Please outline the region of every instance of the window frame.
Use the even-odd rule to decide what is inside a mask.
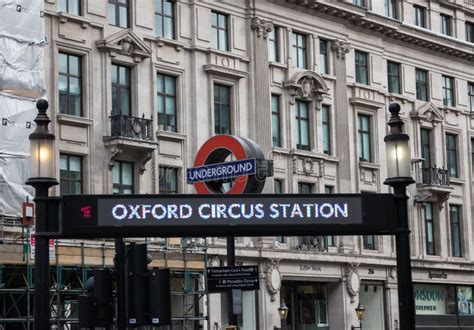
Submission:
[[[360,7],[364,7],[365,9],[366,5],[366,0],[353,0],[353,4]]]
[[[474,43],[474,22],[465,21],[465,38],[467,42]]]
[[[154,9],[155,25],[155,36],[159,37],[172,40],[176,40],[175,15],[175,1],[171,0],[155,0],[154,4],[155,4]],[[171,37],[165,36],[165,26],[166,18],[171,19]],[[171,3],[171,16],[165,13],[165,3]],[[158,24],[157,20],[161,17],[161,35],[159,34],[157,28]],[[161,1],[161,12],[157,11],[156,1]]]
[[[82,16],[82,0],[77,0],[77,13],[73,13],[70,9],[70,2],[73,0],[59,0],[57,4],[59,13],[60,12],[63,12],[71,15],[78,16]],[[65,7],[63,11],[61,8],[60,8],[64,2]]]
[[[376,239],[375,235],[364,235],[362,236],[363,242],[363,249],[365,250],[376,251],[377,249]]]
[[[356,49],[354,54],[355,62],[355,76],[356,83],[367,85],[370,85],[369,76],[369,53],[363,51],[357,50]],[[365,64],[360,61],[363,57]],[[361,80],[364,78],[365,82]]]
[[[125,0],[126,2],[125,4],[120,2],[120,0],[108,0],[108,8],[110,11],[110,5],[114,6],[114,17],[115,24],[110,23],[110,19],[109,15],[107,19],[108,20],[108,24],[114,26],[121,28],[126,28],[124,29],[130,28],[130,2],[129,0]],[[124,7],[126,8],[127,18],[125,24],[125,26],[121,25],[120,14],[120,7]],[[110,15],[110,12],[107,14]]]
[[[468,82],[468,93],[469,103],[471,113],[474,112],[474,82]]]
[[[462,209],[461,205],[453,204],[449,204],[449,223],[450,235],[449,240],[450,238],[451,256],[456,257],[463,258],[462,230],[461,221]],[[459,241],[455,242],[454,237],[455,233]],[[457,217],[453,217],[453,213],[457,215]]]
[[[402,89],[401,82],[402,81],[401,76],[401,64],[397,62],[387,60],[387,84],[388,92],[390,93],[401,94]],[[394,66],[396,66],[396,75],[392,72],[391,72],[390,68]],[[396,79],[396,85],[394,90],[394,86],[392,85],[393,79]]]
[[[441,34],[448,36],[452,36],[452,16],[446,14],[440,13],[440,24]]]
[[[223,83],[214,81],[213,84],[213,116],[214,124],[213,130],[214,134],[231,134],[233,130],[232,127],[233,120],[232,119],[232,92],[234,87]],[[228,89],[229,100],[228,104],[216,103],[216,92],[216,87]],[[222,126],[222,114],[221,107],[227,105],[229,113],[228,114],[229,121],[228,124],[228,131],[223,131]],[[219,121],[220,125],[218,130],[215,128],[217,127],[216,112],[219,112]],[[219,109],[217,110],[216,104],[219,106]],[[220,90],[219,92],[219,101],[220,99]]]
[[[328,46],[329,42],[327,40],[323,39],[319,39],[319,59],[320,71],[319,69],[320,74],[330,75],[329,58],[329,50]],[[321,46],[324,45],[324,47]],[[324,48],[324,53],[323,51]]]
[[[307,150],[307,151],[311,150],[311,136],[310,113],[310,102],[301,100],[295,100],[295,108],[296,112],[295,116],[297,129],[297,141],[296,145],[297,149],[302,150]],[[307,134],[308,138],[307,145],[301,143],[302,141],[302,121],[307,123],[308,130]],[[300,105],[304,103],[307,107],[307,117],[301,116],[301,111]]]
[[[298,194],[311,194],[313,193],[315,188],[315,184],[310,182],[300,181],[298,181],[297,184],[298,184],[297,188],[298,190]],[[303,192],[302,189],[304,187],[309,188],[309,192]]]
[[[385,15],[390,18],[394,19],[398,19],[398,1],[396,0],[385,0],[384,3],[385,11]]]
[[[323,153],[327,155],[331,155],[332,154],[332,150],[331,127],[331,106],[326,104],[322,104],[321,107],[321,114],[322,136],[322,149]],[[327,141],[327,147],[324,145],[326,145],[325,140]]]
[[[308,69],[308,35],[297,31],[292,31],[292,50],[293,62],[293,66],[300,69]],[[302,59],[303,63],[299,63],[300,52],[302,52]],[[302,45],[300,45],[299,40],[302,40]]]
[[[272,120],[271,118],[272,128],[272,146],[275,147],[282,147],[281,122],[281,95],[272,93],[271,96],[271,112]],[[274,104],[274,100],[276,100],[276,110]],[[274,125],[274,119],[276,119],[276,125]]]
[[[459,178],[460,173],[459,172],[458,142],[459,135],[448,132],[446,132],[445,136],[446,142],[445,148],[446,152],[446,165],[449,172],[450,177]]]
[[[178,132],[178,95],[177,91],[178,81],[179,77],[158,71],[156,74],[156,92],[157,114],[157,125],[160,130],[174,133]],[[167,112],[167,100],[172,97],[174,101],[174,106],[173,113],[175,125],[173,126],[167,124],[168,121],[167,118],[169,114]],[[173,79],[173,85],[174,94],[167,93],[166,82],[167,78]],[[162,98],[164,103],[162,108],[163,110],[164,123],[160,125],[160,120],[159,103],[160,95]],[[158,90],[158,82],[161,75],[162,79],[162,85],[164,90],[162,92]],[[172,129],[168,129],[169,126]]]
[[[428,102],[430,100],[429,93],[429,72],[426,70],[418,68],[415,68],[415,75],[416,95],[416,99],[422,101]],[[426,79],[424,81],[420,80],[418,80],[419,74],[423,74]],[[425,92],[426,98],[426,99],[421,98],[421,92]],[[422,91],[420,87],[424,87]]]
[[[83,67],[82,63],[83,59],[83,56],[62,51],[58,51],[58,63],[60,63],[59,56],[64,55],[67,57],[67,68],[68,72],[61,72],[59,64],[58,65],[58,87],[59,113],[64,114],[80,117],[84,117],[84,110],[83,79]],[[79,110],[79,114],[72,113],[70,106],[70,95],[71,97],[70,88],[70,79],[72,78],[78,79],[78,83],[80,90],[79,98],[80,102]],[[59,76],[65,76],[67,81],[67,112],[62,111],[61,104],[61,93],[59,89]],[[78,60],[78,75],[70,74],[70,56],[76,57]]]
[[[415,20],[414,22],[415,26],[417,26],[423,28],[427,28],[426,20],[427,16],[426,14],[427,12],[427,8],[419,5],[414,4],[414,16]]]
[[[456,105],[455,94],[455,80],[454,78],[450,76],[442,75],[442,81],[443,101],[443,105],[449,107],[453,107]],[[447,86],[447,82],[449,82],[449,87]],[[449,97],[449,103],[448,100],[448,95]]]
[[[133,112],[132,109],[132,68],[128,66],[111,62],[111,90],[112,110],[112,116],[117,115],[127,116],[131,117]],[[129,97],[128,98],[128,113],[126,114],[122,113],[122,109],[121,104],[122,106],[121,96],[123,88],[124,89],[128,90]],[[124,85],[120,83],[120,68],[125,68],[126,76],[126,82],[128,79],[128,84],[124,84]],[[114,107],[113,90],[115,86],[117,93],[117,106],[114,112]],[[117,67],[117,82],[114,83],[112,79],[113,74],[112,70],[114,70],[114,66]],[[118,113],[117,111],[118,107]]]
[[[278,26],[274,26],[272,30],[268,34],[268,57],[269,62],[273,62],[278,63],[280,62],[280,58],[279,53],[280,49],[279,36],[280,29]]]
[[[60,195],[68,194],[79,195],[83,194],[84,188],[83,156],[79,155],[72,154],[66,153],[60,153],[59,172],[60,170]],[[70,169],[70,163],[71,158],[75,158],[79,159],[80,170],[79,172],[81,177],[77,180],[71,179],[70,174],[71,170]],[[72,193],[70,187],[71,183],[77,183],[78,181],[80,184],[80,191]],[[66,157],[67,170],[61,169],[61,157]],[[67,193],[62,190],[63,182],[67,182],[68,189]],[[68,174],[66,179],[62,175],[61,171],[67,171]]]
[[[211,11],[211,45],[214,48],[223,51],[230,51],[230,42],[229,37],[230,39],[229,26],[229,15],[221,12],[215,11]],[[223,46],[222,44],[219,31],[225,31],[225,43]],[[220,21],[220,17],[224,17],[225,22],[224,23],[224,27],[221,26]],[[216,14],[216,19],[217,25],[214,25],[212,16]],[[215,29],[217,38],[218,39],[214,40],[214,33],[212,33]]]
[[[357,113],[357,120],[358,144],[358,151],[359,161],[367,162],[372,163],[373,161],[373,154],[372,150],[373,146],[372,135],[372,122],[373,116],[365,113]],[[368,144],[369,144],[367,152],[369,157],[365,158],[366,154],[364,146],[364,137],[368,137]],[[362,120],[366,118],[368,121],[368,129],[366,130],[362,129]]]
[[[424,160],[422,163],[422,168],[428,168],[432,166],[432,161],[433,157],[432,152],[432,130],[421,126],[420,131],[420,144],[421,156]],[[425,150],[429,151],[428,152],[428,159],[425,158]],[[427,140],[424,138],[427,137]]]
[[[179,184],[179,172],[180,168],[177,167],[160,164],[159,167],[159,193],[162,194],[175,194],[179,193],[180,189]],[[174,173],[174,174],[172,178],[174,182],[174,183],[169,184],[171,183],[169,181],[168,183],[169,173]],[[173,189],[168,187],[174,184],[176,188],[174,191]],[[161,179],[164,178],[164,181]]]
[[[134,194],[135,190],[135,165],[133,162],[122,160],[116,160],[114,166],[112,170],[112,191],[118,188],[119,192],[115,193],[113,192],[113,194],[124,194],[124,190],[128,188],[131,190],[130,194]],[[123,165],[126,164],[131,165],[131,175],[132,181],[131,185],[124,184],[123,181]],[[113,171],[116,167],[117,166],[118,166],[119,176],[119,183],[115,183],[113,179]]]
[[[433,203],[429,202],[425,202],[423,205],[423,210],[425,233],[425,251],[427,255],[436,255],[436,232],[434,220],[434,210],[433,212],[434,207]],[[430,209],[430,215],[429,217],[427,209]],[[431,242],[429,238],[431,234]]]

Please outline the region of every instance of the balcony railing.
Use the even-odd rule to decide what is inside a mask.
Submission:
[[[422,184],[429,185],[445,186],[446,187],[450,186],[450,180],[449,171],[446,169],[431,167],[427,167],[429,168],[421,168],[421,174]]]
[[[334,237],[330,236],[300,236],[297,243],[296,248],[302,250],[313,250],[323,252],[328,251],[328,248]]]
[[[152,127],[152,120],[138,117],[127,116],[123,115],[111,115],[111,137],[124,137],[136,139],[149,141],[153,140]]]

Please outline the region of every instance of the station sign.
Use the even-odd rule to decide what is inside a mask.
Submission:
[[[71,238],[103,237],[188,236],[247,236],[284,235],[310,235],[317,234],[332,235],[389,234],[397,227],[395,203],[392,194],[283,194],[205,195],[66,195],[62,197],[62,213],[60,217],[60,232],[58,237]]]
[[[211,267],[207,268],[207,284],[208,292],[211,293],[225,292],[235,290],[240,290],[244,291],[249,290],[259,290],[259,285],[258,266],[232,266],[228,267]]]

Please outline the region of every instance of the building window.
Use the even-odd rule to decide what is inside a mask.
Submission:
[[[447,166],[449,173],[450,177],[458,177],[458,170],[457,149],[457,136],[453,134],[446,134],[446,148]]]
[[[307,64],[306,45],[306,35],[300,33],[294,32],[292,33],[293,41],[293,45],[292,43],[293,51],[293,62],[295,67],[305,69],[307,68]]]
[[[365,0],[353,0],[353,4],[361,7],[365,7]]]
[[[162,37],[170,39],[174,39],[174,5],[173,1],[169,0],[155,0],[155,32],[158,37]]]
[[[320,73],[323,74],[329,74],[329,70],[328,51],[328,42],[325,40],[320,40],[319,44],[320,46]]]
[[[450,77],[444,76],[443,77],[443,104],[446,106],[454,106],[454,79]]]
[[[447,15],[443,14],[440,14],[441,26],[441,33],[445,35],[450,36],[452,35],[451,22],[451,17]]]
[[[367,115],[358,114],[358,144],[359,160],[361,161],[372,162],[371,151],[371,144],[372,146],[371,137],[371,133],[370,124],[371,118]]]
[[[74,195],[82,194],[82,159],[80,156],[76,156],[64,154],[60,154],[60,191],[61,195],[67,194]]]
[[[279,29],[278,27],[274,26],[273,30],[268,33],[268,43],[269,61],[274,62],[279,62],[279,45],[278,41]]]
[[[368,85],[368,54],[364,52],[358,51],[356,49],[355,54],[355,60],[356,78],[356,82],[359,83]]]
[[[426,28],[426,8],[421,6],[414,5],[415,17],[415,25],[424,28]]]
[[[425,203],[424,206],[425,229],[426,233],[425,232],[426,253],[429,255],[435,255],[435,233],[433,215],[433,207],[432,203]]]
[[[416,69],[416,98],[419,100],[424,101],[428,101],[428,72],[424,70],[420,69]]]
[[[108,21],[110,25],[117,26],[123,28],[128,28],[129,26],[128,18],[129,2],[128,0],[109,0],[108,17]]]
[[[297,114],[296,112],[297,135],[297,149],[310,150],[309,117],[309,106],[308,102],[300,101],[296,101],[296,108]]]
[[[160,194],[174,194],[178,193],[178,169],[174,167],[170,167],[160,166],[159,169],[159,190]]]
[[[298,182],[298,193],[301,194],[311,194],[313,191],[313,187],[314,185],[310,183],[300,182]]]
[[[422,166],[423,168],[427,168],[431,166],[432,162],[431,161],[431,131],[427,129],[421,129],[421,157],[423,158],[423,162]]]
[[[130,162],[116,161],[112,171],[113,183],[113,194],[134,194],[134,168],[133,163]]]
[[[391,17],[389,18],[397,19],[397,1],[395,0],[385,0],[385,10],[386,16]]]
[[[279,194],[283,193],[283,180],[281,179],[274,179],[274,192],[275,194]]]
[[[461,229],[460,220],[460,212],[461,206],[449,204],[449,209],[450,215],[451,247],[452,251],[451,252],[452,256],[457,257],[462,257]]]
[[[468,22],[466,22],[465,25],[465,29],[466,41],[473,43],[474,43],[474,23]]]
[[[335,237],[331,235],[326,235],[328,236],[324,236],[324,241],[325,247],[334,247],[335,245]],[[334,187],[332,186],[325,185],[324,188],[324,193],[327,194],[333,194],[334,190]]]
[[[214,84],[214,114],[215,134],[230,134],[231,130],[230,105],[230,93],[231,89],[230,87],[218,84]]]
[[[157,100],[158,122],[159,128],[166,131],[177,132],[176,123],[176,78],[172,76],[169,76],[161,74],[157,74]]]
[[[322,105],[321,111],[322,119],[322,133],[323,153],[330,155],[331,153],[331,134],[330,113],[330,107],[327,105]]]
[[[280,97],[281,96],[272,94],[271,99],[272,122],[272,140],[273,146],[280,147],[281,147],[280,120]]]
[[[474,138],[471,138],[471,170],[473,177],[474,175]]]
[[[401,89],[400,78],[400,65],[401,64],[389,61],[387,63],[388,86],[388,91],[391,93],[395,93],[400,94]]]
[[[367,250],[376,250],[375,237],[374,235],[366,235],[364,236],[363,237],[363,248]]]
[[[116,115],[131,116],[131,93],[130,72],[130,68],[123,66],[112,64],[111,70],[112,70],[111,76],[112,86],[112,115]]]
[[[470,111],[473,112],[474,112],[474,82],[472,82],[468,84],[468,94],[470,105]]]
[[[58,5],[58,11],[67,13],[73,15],[80,16],[81,14],[81,0],[59,0]]]
[[[81,63],[81,57],[63,53],[59,53],[59,75],[58,79],[59,101],[59,109],[60,113],[77,116],[82,116],[82,94]]]
[[[211,16],[212,20],[212,47],[221,50],[225,51],[229,51],[228,32],[228,16],[217,12],[212,12]]]

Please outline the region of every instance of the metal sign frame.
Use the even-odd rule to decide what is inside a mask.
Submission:
[[[47,236],[53,238],[107,238],[118,237],[229,236],[262,236],[283,235],[287,236],[312,235],[392,235],[398,232],[398,212],[393,194],[253,194],[231,195],[191,195],[175,194],[173,195],[66,195],[55,199],[55,203],[60,203],[59,212],[49,212],[51,226],[47,233],[37,233],[38,236]],[[234,206],[234,213],[240,209],[238,203],[245,204],[260,203],[264,209],[270,205],[292,205],[297,204],[306,205],[310,202],[319,203],[323,215],[328,215],[329,205],[323,210],[324,205],[333,203],[348,204],[346,217],[335,218],[337,214],[332,218],[315,217],[315,209],[301,209],[305,214],[292,217],[269,217],[267,213],[259,218],[224,219],[178,218],[168,222],[168,218],[156,219],[150,218],[150,208],[147,209],[146,217],[140,220],[137,214],[137,205],[147,205],[157,203],[178,205],[185,204],[193,207],[200,205],[206,207],[207,216],[211,214],[210,205]],[[110,211],[119,204],[121,209],[116,209],[115,216],[122,217],[126,209],[131,210],[127,215],[126,221],[118,220],[112,223]],[[131,214],[136,216],[128,219]],[[356,210],[351,215],[351,210]],[[59,222],[58,226],[53,225]]]

